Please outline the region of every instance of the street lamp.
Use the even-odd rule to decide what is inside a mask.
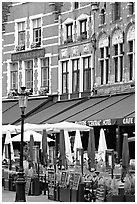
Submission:
[[[23,170],[23,142],[24,126],[24,118],[25,114],[24,116],[25,109],[27,106],[27,95],[26,90],[25,92],[26,87],[21,87],[21,93],[19,93],[19,106],[21,110],[21,134],[20,151],[20,167],[18,175],[18,178],[16,182],[16,195],[15,202],[26,202],[25,193],[25,180]]]

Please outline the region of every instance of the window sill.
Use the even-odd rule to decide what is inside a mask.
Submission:
[[[105,27],[107,24],[105,23],[103,24],[99,24],[99,28]]]
[[[121,16],[120,19],[114,20],[109,23],[111,24],[115,24],[122,21],[122,20]]]

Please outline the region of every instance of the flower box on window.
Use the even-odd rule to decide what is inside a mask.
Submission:
[[[87,33],[85,33],[81,34],[78,38],[78,41],[83,41],[81,40],[87,39]]]
[[[26,91],[28,95],[32,95],[33,93],[33,89],[31,88],[27,88]]]
[[[18,45],[16,47],[16,51],[20,51],[25,50],[25,45],[23,44]]]
[[[73,42],[72,38],[67,38],[66,42],[65,40],[64,43],[65,44]]]
[[[13,89],[9,91],[11,92],[8,93],[8,98],[15,98],[13,97],[18,95],[18,90],[17,89]]]
[[[49,92],[49,87],[47,86],[45,87],[41,87],[39,91],[39,95],[43,96],[48,94],[47,93]]]
[[[35,48],[40,47],[41,43],[42,42],[33,42],[31,45],[31,49]]]

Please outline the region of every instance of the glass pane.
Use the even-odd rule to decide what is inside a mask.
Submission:
[[[114,58],[115,70],[115,82],[119,81],[118,80],[118,58]]]
[[[63,88],[63,93],[66,93],[67,88],[66,85],[67,85],[66,80],[66,75],[63,75],[63,81],[62,86],[63,84],[62,90]]]

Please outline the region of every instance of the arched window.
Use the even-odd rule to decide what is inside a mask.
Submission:
[[[134,80],[135,78],[135,27],[133,24],[129,29],[127,35],[128,51],[127,56],[128,54],[129,68],[129,80]]]
[[[105,33],[103,34],[102,35],[99,41],[99,47],[100,53],[99,64],[101,76],[101,84],[104,85],[102,84],[107,84],[108,82],[109,66],[109,40],[106,34]]]
[[[112,38],[113,52],[114,67],[115,71],[115,82],[121,82],[123,78],[123,52],[124,54],[123,49],[123,34],[121,30],[119,29],[117,29],[114,33]]]

